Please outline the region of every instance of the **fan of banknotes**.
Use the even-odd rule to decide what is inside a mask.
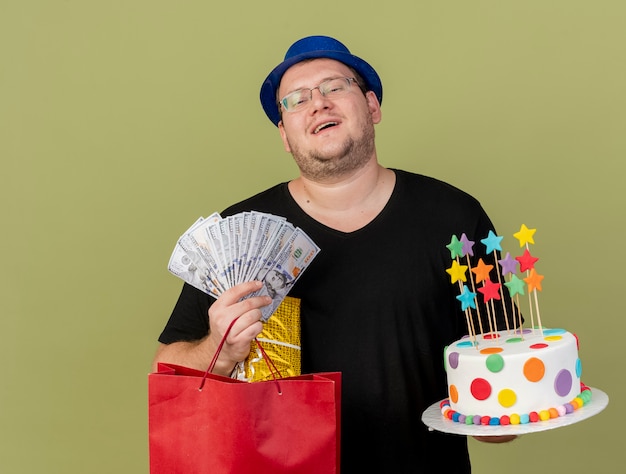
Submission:
[[[262,309],[262,321],[267,321],[283,300],[297,279],[310,263],[319,251],[319,247],[298,227],[294,226],[282,217],[255,211],[250,211],[222,218],[217,212],[206,218],[200,217],[179,239],[169,261],[168,270],[189,284],[216,298],[227,289],[239,283],[260,279],[265,285],[253,295],[269,295],[272,299],[272,304]]]

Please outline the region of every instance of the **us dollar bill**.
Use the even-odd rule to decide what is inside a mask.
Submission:
[[[304,231],[288,222],[284,217],[256,211],[249,211],[222,218],[217,212],[206,218],[199,218],[179,238],[169,260],[168,270],[192,286],[216,298],[229,288],[245,281],[259,280],[263,282],[262,289],[249,296],[264,295],[272,297],[272,303],[262,309],[262,321],[267,321],[281,303],[301,274],[309,265],[320,249]]]
[[[272,304],[262,308],[262,321],[267,321],[279,306],[302,273],[310,264],[320,249],[300,228],[296,228],[277,256],[273,265],[258,272],[254,279],[263,281],[263,287],[254,294],[257,295],[266,295],[272,297]]]

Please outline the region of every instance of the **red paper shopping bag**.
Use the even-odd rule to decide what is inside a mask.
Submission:
[[[339,473],[341,373],[323,373],[250,383],[174,365],[159,364],[158,371],[149,375],[149,441],[151,474],[193,474],[197,473],[224,474],[283,474],[324,474]]]

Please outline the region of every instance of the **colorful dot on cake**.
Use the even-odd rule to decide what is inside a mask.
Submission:
[[[462,341],[457,343],[456,346],[461,348],[464,347],[473,347],[474,345],[474,343],[473,342],[468,340],[469,341]]]
[[[453,403],[457,403],[458,401],[458,391],[455,385],[450,385],[449,390],[449,392],[450,398]]]
[[[541,360],[537,358],[531,357],[525,362],[523,369],[524,376],[531,382],[536,382],[540,381],[543,377],[545,373],[545,365]]]
[[[573,381],[572,374],[567,369],[563,369],[559,371],[555,379],[554,385],[554,389],[556,393],[560,396],[567,396],[570,391],[572,387]]]
[[[542,343],[537,343],[529,346],[530,349],[543,349],[548,347],[548,344]]]
[[[523,341],[524,339],[520,337],[512,337],[514,338],[510,338],[505,341],[507,343],[519,343]]]
[[[471,383],[470,387],[470,391],[473,397],[478,400],[483,400],[487,399],[490,395],[492,390],[491,386],[487,380],[480,378],[475,378]]]
[[[458,367],[459,359],[459,353],[457,352],[450,352],[448,356],[448,363],[450,368],[455,369]]]
[[[503,349],[500,347],[489,347],[487,348],[481,349],[479,352],[486,355],[489,354],[497,354],[503,352]]]
[[[562,336],[558,335],[554,335],[550,336],[544,337],[544,340],[551,342],[562,340]]]
[[[582,373],[582,363],[580,358],[578,358],[576,362],[576,366],[575,369],[577,378],[580,378]]]
[[[544,329],[543,333],[545,336],[560,335],[565,334],[567,331],[564,329],[556,328],[552,328],[550,329]]]
[[[496,353],[489,355],[486,359],[485,363],[488,370],[493,373],[497,373],[501,371],[504,367],[504,360],[502,356]]]
[[[509,408],[515,404],[517,400],[517,395],[513,390],[509,389],[502,389],[498,394],[498,401],[500,405],[506,408]]]

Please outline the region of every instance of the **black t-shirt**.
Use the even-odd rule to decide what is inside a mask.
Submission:
[[[302,345],[302,373],[342,371],[342,473],[380,472],[385,473],[468,473],[470,469],[465,437],[428,431],[420,419],[424,409],[447,396],[443,357],[443,347],[467,333],[465,316],[456,297],[459,293],[458,284],[452,284],[446,270],[452,263],[447,245],[453,236],[464,233],[475,242],[474,251],[477,258],[484,248],[480,241],[494,228],[479,203],[471,196],[445,183],[425,176],[395,170],[397,180],[388,204],[372,222],[357,231],[346,233],[329,228],[304,213],[291,196],[285,182],[224,210],[223,216],[253,210],[280,215],[306,232],[321,250],[288,294],[301,299]],[[186,283],[170,319],[159,340],[164,343],[202,338],[209,332],[207,311],[213,299]],[[434,453],[447,453],[443,458]]]

